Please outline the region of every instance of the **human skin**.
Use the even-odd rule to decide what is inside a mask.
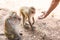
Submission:
[[[52,2],[47,12],[42,15],[44,17],[42,17],[38,19],[43,19],[47,17],[57,6],[59,4],[60,0],[52,0]]]

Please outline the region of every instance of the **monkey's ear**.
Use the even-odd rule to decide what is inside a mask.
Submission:
[[[35,13],[35,8],[34,7],[30,7],[30,9],[29,9],[31,13]]]
[[[11,12],[10,17],[13,17],[17,15],[16,12]]]
[[[12,12],[12,16],[15,16],[16,14],[16,12]]]

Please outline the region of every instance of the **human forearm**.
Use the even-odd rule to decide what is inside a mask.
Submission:
[[[53,0],[51,5],[47,12],[46,11],[45,17],[47,17],[56,7],[59,3],[59,0]]]

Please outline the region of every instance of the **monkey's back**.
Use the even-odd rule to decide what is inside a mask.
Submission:
[[[29,8],[27,7],[22,7],[20,10],[20,14],[26,18],[24,19],[27,19],[29,15]]]

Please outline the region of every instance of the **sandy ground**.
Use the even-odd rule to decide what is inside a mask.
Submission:
[[[11,23],[14,23],[13,27],[15,28],[17,33],[21,35],[22,40],[60,40],[60,20],[57,19],[53,17],[50,18],[48,16],[46,19],[40,20],[38,18],[34,25],[33,25],[35,28],[34,28],[34,31],[31,31],[30,28],[27,29],[22,26],[22,21],[17,21],[17,19],[16,20],[11,20]],[[9,14],[10,12],[7,12],[6,11],[4,12],[4,11],[0,11],[0,13],[2,16],[0,17],[0,34],[4,34],[4,24],[7,14]],[[0,35],[0,40],[5,40],[7,39],[5,35]],[[4,13],[6,13],[4,14]],[[3,14],[4,14],[4,15]],[[5,14],[6,14],[6,15]],[[15,21],[15,22],[14,21]],[[22,34],[22,35],[21,34]]]

